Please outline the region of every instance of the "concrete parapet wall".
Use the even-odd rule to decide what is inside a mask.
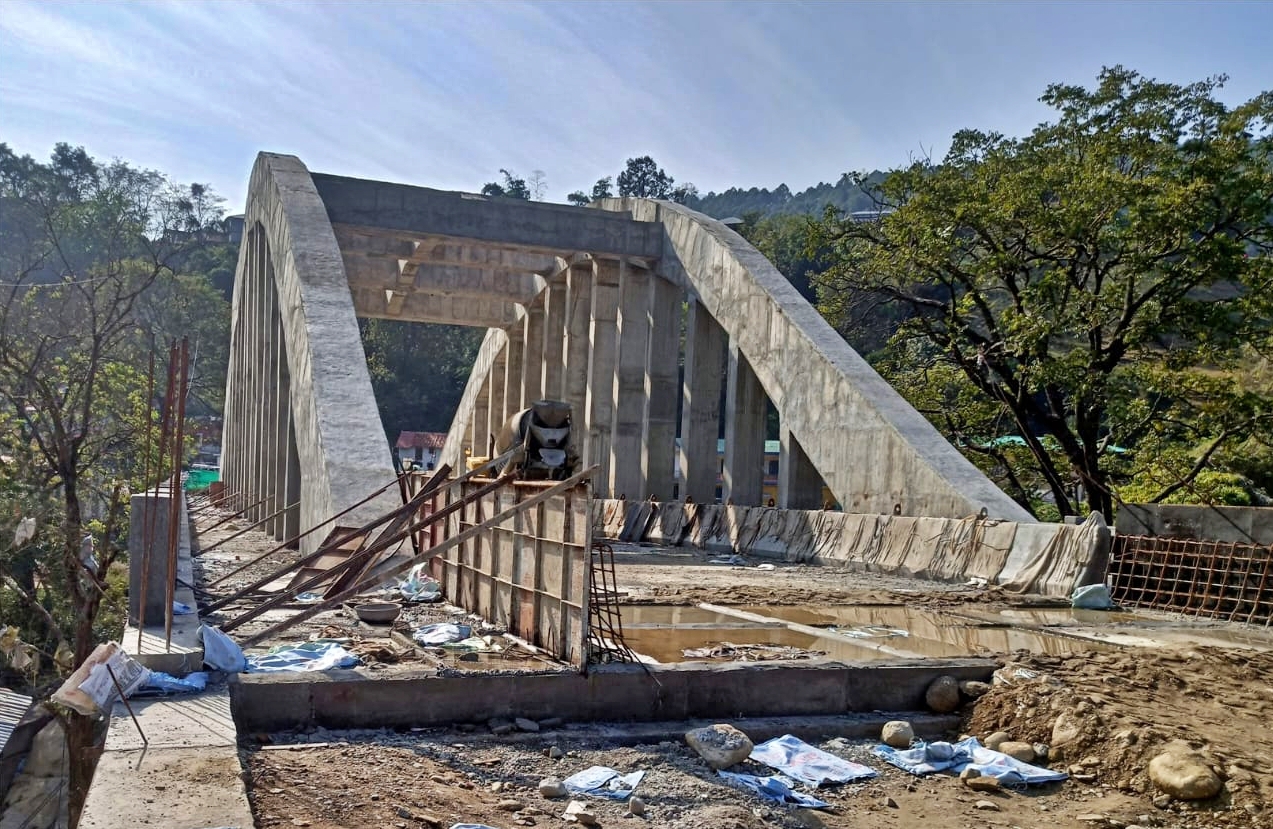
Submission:
[[[952,519],[700,504],[637,502],[598,498],[593,505],[593,525],[596,535],[617,540],[692,546],[712,551],[734,552],[795,562],[841,563],[855,568],[943,581],[984,580],[1017,592],[1069,597],[1074,587],[1103,580],[1111,536],[1098,515],[1082,525],[1023,523],[976,518]]]
[[[270,731],[313,724],[333,728],[369,728],[442,725],[485,721],[493,717],[562,718],[570,722],[607,721],[672,721],[698,718],[791,716],[922,709],[926,687],[938,676],[986,680],[998,664],[987,659],[955,659],[881,665],[831,662],[752,665],[716,665],[694,664],[649,666],[613,665],[593,669],[587,676],[571,673],[521,675],[481,674],[441,677],[435,674],[371,680],[352,671],[333,671],[318,675],[238,674],[230,688],[235,717],[241,729]]]
[[[1235,507],[1198,505],[1125,504],[1118,509],[1114,530],[1120,535],[1154,536],[1240,544],[1273,545],[1273,507]]]

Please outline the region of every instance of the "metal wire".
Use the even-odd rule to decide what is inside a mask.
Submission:
[[[589,603],[589,641],[588,664],[619,663],[641,663],[638,655],[626,644],[623,633],[621,612],[617,600],[617,579],[615,571],[613,549],[610,545],[603,542],[594,542],[591,549],[590,562],[591,573]]]
[[[1186,613],[1201,617],[1249,624],[1262,623],[1267,627],[1273,619],[1273,546],[1146,536],[1121,535],[1115,539],[1108,570],[1112,597],[1121,604]]]

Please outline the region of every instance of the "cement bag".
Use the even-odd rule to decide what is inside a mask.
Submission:
[[[116,684],[122,689],[126,698],[147,682],[150,671],[134,660],[114,642],[107,642],[98,646],[80,667],[76,669],[52,697],[53,701],[87,716],[97,716],[105,712],[119,695]]]
[[[246,657],[239,645],[217,628],[204,625],[199,628],[199,635],[203,645],[205,666],[217,670],[234,673],[242,672],[247,669]]]
[[[1109,589],[1105,584],[1094,584],[1077,587],[1072,593],[1072,609],[1108,610],[1112,608],[1113,604]]]

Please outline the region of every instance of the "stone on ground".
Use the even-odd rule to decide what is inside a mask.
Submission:
[[[985,694],[990,691],[992,687],[989,683],[972,680],[959,682],[959,690],[966,696],[973,698],[977,698]]]
[[[540,725],[536,721],[521,717],[515,718],[514,722],[517,729],[526,732],[538,732],[540,729]]]
[[[997,750],[1013,758],[1026,763],[1032,763],[1036,759],[1033,745],[1029,743],[1017,741],[1005,741],[999,744]]]
[[[711,726],[692,730],[685,734],[686,743],[692,748],[714,769],[719,770],[728,768],[746,759],[752,751],[753,744],[746,734],[729,724],[716,724]]]
[[[1177,748],[1158,755],[1150,761],[1148,769],[1150,779],[1158,789],[1173,798],[1181,800],[1195,800],[1213,797],[1222,789],[1223,783],[1207,763],[1204,757],[1196,752]]]
[[[980,771],[972,767],[968,767],[963,770],[960,775],[960,779],[965,786],[976,791],[997,791],[1001,789],[997,778],[981,775]]]
[[[640,816],[644,814],[646,810],[646,806],[644,802],[641,798],[633,796],[628,800],[628,809],[629,813],[636,816]]]
[[[915,737],[911,723],[905,721],[889,721],[882,728],[881,741],[888,746],[901,749],[908,749]]]
[[[991,734],[986,737],[983,744],[988,748],[995,750],[999,750],[999,746],[1010,740],[1009,733],[1002,731],[998,731]]]
[[[974,805],[975,809],[989,811],[1000,811],[1000,807],[993,802],[984,800],[978,800]]]
[[[561,780],[554,778],[544,778],[538,785],[538,791],[543,797],[550,798],[558,798],[567,795],[567,790],[564,784]]]
[[[581,801],[573,800],[566,807],[563,817],[567,822],[577,823],[583,825],[597,825],[597,820],[596,815],[588,809],[587,804]]]
[[[934,711],[940,713],[949,713],[958,709],[961,702],[958,680],[950,676],[942,676],[933,681],[929,686],[926,692],[926,704]]]

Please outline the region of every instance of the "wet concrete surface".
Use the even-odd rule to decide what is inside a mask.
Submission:
[[[838,660],[888,660],[900,653],[935,658],[978,656],[1024,650],[1039,654],[1065,656],[1110,650],[1114,648],[1207,645],[1273,650],[1273,632],[1146,612],[1098,611],[1063,608],[956,609],[948,610],[921,609],[898,605],[792,606],[740,606],[738,616],[698,606],[628,605],[622,607],[625,637],[630,648],[661,663],[692,661],[764,660],[823,657]]]

